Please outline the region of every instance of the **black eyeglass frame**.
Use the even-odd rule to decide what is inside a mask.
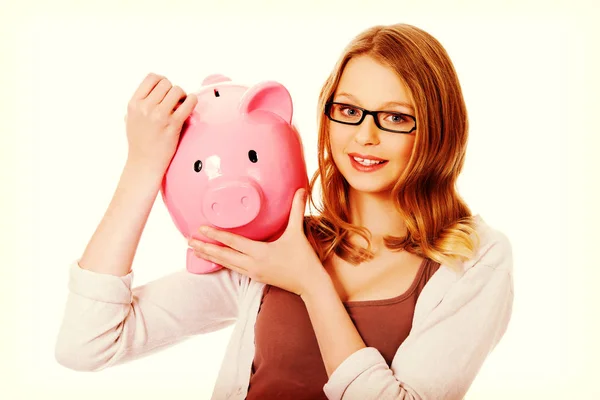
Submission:
[[[372,115],[375,123],[378,128],[382,130],[391,132],[396,133],[409,134],[414,131],[417,127],[417,122],[415,117],[411,115],[395,111],[387,111],[383,110],[379,111],[373,111],[353,105],[345,103],[335,102],[327,102],[325,105],[325,115],[331,120],[338,123],[357,126],[361,124],[365,120],[366,115]],[[401,131],[388,129],[381,126],[378,117],[379,113],[396,114],[410,118],[415,122],[415,126],[409,131]],[[331,106],[335,104],[345,106],[359,110],[363,113],[359,121],[355,122],[340,121],[335,119],[330,116]]]

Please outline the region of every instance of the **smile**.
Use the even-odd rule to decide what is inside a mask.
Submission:
[[[361,157],[353,154],[349,154],[350,162],[354,169],[361,172],[372,172],[382,168],[389,161],[373,157],[374,158]]]
[[[380,161],[368,159],[364,159],[357,157],[351,157],[359,163],[363,165],[368,166],[379,164],[387,161],[384,160]]]

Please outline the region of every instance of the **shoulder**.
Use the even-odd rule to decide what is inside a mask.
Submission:
[[[500,303],[512,299],[513,293],[513,266],[512,245],[506,234],[486,222],[478,213],[473,218],[476,224],[475,229],[480,241],[472,257],[460,265],[458,271],[442,263],[439,268],[429,280],[423,289],[417,301],[415,312],[415,321],[422,321],[431,311],[443,309],[450,313],[463,306],[467,303],[478,303],[487,308],[490,302],[496,302]]]
[[[504,302],[506,298],[513,297],[513,261],[512,244],[506,234],[488,223],[477,213],[473,218],[475,222],[475,227],[478,238],[478,244],[473,257],[463,263],[459,271],[449,275],[447,270],[445,275],[441,275],[442,287],[443,293],[441,297],[445,300],[460,303],[470,302],[475,300],[491,302]]]
[[[513,266],[513,262],[512,243],[506,234],[485,221],[481,215],[477,214],[472,217],[475,223],[475,227],[479,240],[477,248],[473,256],[462,264],[462,273],[466,274],[470,269],[484,267],[498,272],[503,271],[512,274]]]

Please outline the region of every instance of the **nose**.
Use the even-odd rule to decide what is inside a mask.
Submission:
[[[218,227],[223,228],[233,228],[242,226],[247,224],[254,220],[260,211],[262,202],[261,189],[256,183],[250,180],[225,180],[217,179],[209,184],[202,203],[202,211],[209,222]]]
[[[358,144],[363,145],[375,145],[379,144],[379,139],[378,137],[379,129],[375,123],[373,115],[367,115],[363,121],[357,128],[355,136],[355,140]]]

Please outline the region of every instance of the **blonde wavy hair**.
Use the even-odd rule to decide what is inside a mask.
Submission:
[[[468,122],[465,102],[455,69],[445,49],[433,36],[414,26],[406,24],[372,26],[359,34],[347,45],[321,90],[318,103],[318,168],[310,180],[308,191],[309,208],[317,209],[319,214],[305,217],[305,233],[322,262],[334,254],[355,265],[373,258],[369,231],[365,228],[349,223],[348,184],[336,166],[331,156],[327,117],[324,113],[326,102],[331,101],[339,83],[343,71],[350,58],[367,55],[396,71],[414,98],[418,126],[412,156],[401,176],[392,189],[396,207],[406,225],[407,233],[404,237],[385,236],[384,241],[386,247],[393,250],[403,250],[439,262],[456,270],[460,269],[460,264],[472,257],[480,241],[470,209],[454,187],[464,164],[468,135]],[[351,234],[358,234],[368,242],[367,249],[350,243]],[[316,204],[313,197],[316,182],[320,179],[322,205]]]

